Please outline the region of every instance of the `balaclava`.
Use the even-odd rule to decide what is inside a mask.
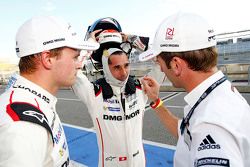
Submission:
[[[127,77],[125,81],[121,81],[117,79],[114,77],[113,76],[109,68],[108,61],[109,57],[114,53],[118,51],[122,51],[123,52],[121,49],[117,48],[110,48],[108,49],[103,51],[102,61],[104,76],[108,84],[109,83],[111,85],[120,87],[124,87],[126,85],[129,75]]]

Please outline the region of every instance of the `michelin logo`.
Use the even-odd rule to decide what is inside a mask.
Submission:
[[[195,167],[206,166],[217,166],[230,167],[230,164],[229,159],[220,158],[216,157],[206,157],[204,158],[200,158],[202,159],[195,160],[194,165]]]

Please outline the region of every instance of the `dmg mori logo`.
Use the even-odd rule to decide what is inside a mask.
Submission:
[[[123,116],[111,115],[104,114],[103,116],[103,120],[119,121],[121,121],[124,119],[127,120],[131,119],[140,114],[140,112],[141,111],[137,110],[136,111],[131,113],[131,114]]]

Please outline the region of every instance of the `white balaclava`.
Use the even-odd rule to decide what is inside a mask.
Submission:
[[[108,50],[104,50],[103,52],[102,61],[104,76],[108,84],[109,83],[111,85],[120,87],[124,87],[126,85],[129,75],[127,76],[126,80],[122,81],[119,80],[114,77],[113,76],[111,72],[110,71],[108,63],[109,56],[113,54],[113,53],[118,51],[122,51],[121,49],[115,48],[109,48]]]

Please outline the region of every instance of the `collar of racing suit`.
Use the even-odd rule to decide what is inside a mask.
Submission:
[[[95,84],[99,85],[102,89],[103,98],[106,99],[107,99],[111,98],[114,94],[113,90],[110,84],[108,83],[107,82],[105,78],[100,78],[102,79],[98,79],[95,83]],[[139,80],[134,80],[132,76],[128,77],[125,87],[125,95],[130,95],[135,93],[136,91],[136,87],[141,87]],[[119,92],[121,93],[124,91]],[[114,91],[116,91],[115,89]]]
[[[47,103],[50,108],[54,108],[55,107],[57,102],[57,98],[46,90],[34,83],[18,74],[14,73],[10,78],[5,90],[7,90],[11,88],[15,88],[22,89],[28,91],[33,94],[37,96],[40,99],[46,103]]]

